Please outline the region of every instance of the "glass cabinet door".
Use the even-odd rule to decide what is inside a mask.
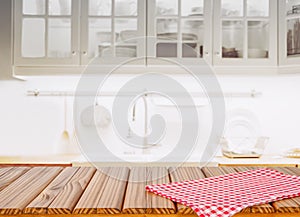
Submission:
[[[145,55],[145,20],[145,5],[144,1],[136,0],[87,0],[82,2],[81,42],[82,52],[82,58],[83,64],[86,64],[92,60],[100,64],[108,64],[120,62],[126,59],[140,57],[144,57]]]
[[[215,52],[214,59],[215,64],[251,64],[255,63],[264,65],[265,64],[276,64],[276,50],[277,20],[276,22],[277,5],[276,1],[270,0],[216,0],[215,10],[216,16],[214,28],[214,48]]]
[[[212,14],[210,13],[212,1],[208,0],[154,0],[148,2],[148,56],[159,58],[180,58],[184,61],[188,61],[197,64],[196,60],[205,59],[211,63],[210,55],[211,51],[211,18]]]
[[[281,10],[279,15],[280,17],[280,21],[279,25],[280,31],[280,48],[283,52],[280,53],[280,64],[300,64],[300,0],[284,0],[280,2],[280,7],[284,10]]]
[[[15,65],[38,65],[53,64],[58,65],[75,64],[79,64],[79,57],[78,36],[76,32],[78,28],[78,1],[74,0],[17,0],[15,11],[16,16],[15,29]]]

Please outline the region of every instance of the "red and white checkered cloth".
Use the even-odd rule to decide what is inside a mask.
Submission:
[[[300,196],[300,177],[291,175],[287,175],[271,169],[260,169],[256,170],[253,170],[202,179],[171,183],[146,186],[147,191],[152,192],[161,196],[190,207],[201,217],[229,217],[239,212],[246,207],[263,204],[293,197]]]

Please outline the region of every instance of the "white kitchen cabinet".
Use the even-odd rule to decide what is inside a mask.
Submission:
[[[213,29],[214,35],[214,41],[213,48],[214,52],[213,61],[213,65],[250,66],[264,65],[267,66],[273,66],[277,65],[277,1],[271,0],[214,0],[214,25]]]
[[[218,72],[231,72],[246,73],[256,71],[276,72],[280,71],[278,65],[300,65],[299,36],[299,29],[300,15],[299,10],[300,0],[15,0],[14,45],[14,68],[16,74],[54,74],[81,73],[85,66],[93,60],[93,64],[108,65],[122,63],[131,58],[139,58],[134,64],[142,65],[150,65],[155,64],[161,59],[179,60],[180,63],[196,65],[204,61],[210,64]]]
[[[147,43],[147,55],[156,59],[148,59],[148,64],[156,63],[156,61],[151,61],[159,58],[167,58],[173,60],[180,58],[182,63],[188,63],[197,64],[202,58],[212,64],[212,4],[212,0],[149,0],[147,6],[148,10],[147,24],[148,30],[147,34],[148,38]]]
[[[145,15],[146,6],[144,0],[86,0],[81,2],[81,37],[82,64],[87,64],[91,61],[95,64],[115,64],[123,62],[130,58],[141,57],[141,63],[145,63],[146,40],[144,36],[146,35]]]
[[[300,65],[300,0],[280,0],[279,3],[280,10],[279,11],[279,50],[280,50],[279,55],[279,59],[280,65],[296,65],[294,64]]]
[[[69,65],[78,64],[79,60],[79,46],[78,42],[79,38],[78,32],[79,22],[79,0],[15,0],[15,12],[14,53],[14,66],[26,66],[33,65],[37,66],[44,65]]]
[[[72,66],[85,65],[91,62],[102,64],[113,64],[122,62],[129,58],[145,56],[145,24],[145,1],[131,0],[86,0],[82,1],[78,0],[16,0],[15,5],[15,66],[54,66],[67,65]]]

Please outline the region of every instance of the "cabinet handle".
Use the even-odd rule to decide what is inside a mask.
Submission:
[[[84,51],[81,53],[85,56],[88,54],[86,53],[88,52]]]
[[[72,51],[72,55],[74,56],[78,53],[76,51]]]

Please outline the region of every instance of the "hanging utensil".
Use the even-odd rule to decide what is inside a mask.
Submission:
[[[69,133],[67,129],[67,100],[65,96],[64,101],[64,124],[63,122],[64,127],[60,140],[58,149],[58,153],[61,154],[68,154],[71,146],[70,138]]]

